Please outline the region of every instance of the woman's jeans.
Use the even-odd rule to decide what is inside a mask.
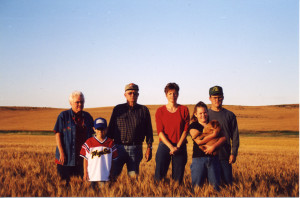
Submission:
[[[176,155],[170,155],[170,149],[161,141],[159,144],[157,151],[155,161],[156,159],[155,179],[155,180],[159,181],[163,179],[166,175],[169,167],[170,162],[172,161],[172,179],[179,182],[180,183],[182,183],[185,169],[185,166],[187,162],[187,157],[186,144],[182,145],[179,150],[174,154]]]
[[[192,159],[192,163],[190,167],[191,168],[192,184],[194,186],[202,186],[206,178],[207,178],[209,183],[213,185],[214,189],[219,190],[219,187],[221,182],[221,178],[220,171],[221,171],[220,166],[220,162],[218,158],[218,156],[206,156],[204,157],[200,157],[194,158]]]

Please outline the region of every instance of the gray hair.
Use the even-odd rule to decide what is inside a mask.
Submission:
[[[75,96],[81,96],[83,99],[83,103],[85,100],[83,93],[79,91],[74,91],[70,94],[69,98],[69,102],[72,103]]]

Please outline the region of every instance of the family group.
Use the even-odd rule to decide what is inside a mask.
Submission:
[[[83,93],[75,90],[69,97],[71,109],[61,112],[57,119],[54,129],[57,146],[55,159],[58,175],[69,183],[71,176],[80,176],[86,181],[90,181],[92,186],[116,179],[122,171],[124,165],[126,164],[128,177],[138,177],[140,163],[143,158],[143,142],[146,141],[145,161],[149,162],[152,158],[153,132],[150,113],[146,106],[138,104],[139,88],[137,84],[131,83],[125,86],[125,93],[126,103],[115,106],[112,113],[109,123],[101,117],[94,120],[88,112],[83,111],[85,99]],[[159,142],[155,158],[156,162],[154,180],[158,182],[165,178],[170,164],[172,165],[172,179],[182,184],[187,158],[187,137],[189,133],[193,141],[193,149],[191,168],[192,186],[202,186],[206,179],[216,190],[220,190],[220,185],[231,185],[233,181],[232,170],[232,164],[236,161],[239,145],[239,135],[237,122],[235,114],[223,107],[224,96],[222,87],[214,86],[209,89],[209,99],[212,105],[209,109],[205,103],[201,101],[196,104],[190,118],[189,109],[185,106],[177,103],[179,92],[179,86],[175,83],[168,83],[164,90],[168,103],[156,109],[155,118]],[[204,130],[214,122],[211,132],[204,136]]]

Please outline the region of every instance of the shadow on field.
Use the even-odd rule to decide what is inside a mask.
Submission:
[[[240,136],[251,137],[294,137],[299,137],[299,132],[293,131],[241,131],[239,132]]]

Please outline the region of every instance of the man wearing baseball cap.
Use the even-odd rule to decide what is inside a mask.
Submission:
[[[152,129],[150,113],[147,107],[143,105],[137,104],[137,100],[139,95],[139,86],[133,83],[131,83],[125,86],[125,93],[124,95],[127,101],[126,103],[117,105],[113,110],[109,124],[107,136],[110,138],[114,139],[118,152],[118,158],[114,162],[114,168],[113,173],[115,177],[119,175],[122,171],[124,164],[128,165],[127,166],[127,171],[129,176],[137,176],[139,173],[139,166],[141,161],[143,157],[142,145],[146,136],[147,149],[145,154],[145,158],[147,162],[151,160],[152,156],[153,131]]]
[[[224,98],[223,89],[219,86],[214,86],[209,89],[209,99],[211,102],[211,107],[208,112],[209,121],[214,120],[218,120],[221,125],[221,127],[226,138],[226,142],[220,147],[219,153],[219,157],[221,165],[221,177],[222,181],[226,184],[232,184],[233,179],[232,178],[232,164],[235,163],[238,152],[239,144],[239,134],[237,121],[234,113],[226,109],[222,106]]]

